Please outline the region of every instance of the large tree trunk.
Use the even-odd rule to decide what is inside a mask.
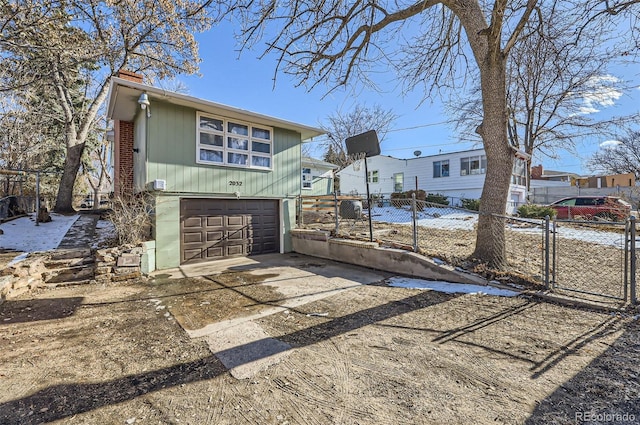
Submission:
[[[74,186],[81,162],[81,159],[85,144],[83,143],[76,143],[67,147],[62,178],[61,178],[55,205],[54,211],[58,213],[68,213],[75,212],[73,205],[73,192]]]
[[[487,159],[487,167],[480,205],[480,213],[477,232],[476,247],[473,256],[492,267],[500,269],[506,266],[505,234],[504,219],[513,165],[514,153],[508,141],[507,127],[506,86],[505,58],[498,54],[499,57],[489,58],[481,64],[481,84],[483,99],[483,108],[484,116],[482,125],[478,130],[482,137]]]

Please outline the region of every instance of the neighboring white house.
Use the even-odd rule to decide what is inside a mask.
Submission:
[[[309,157],[302,157],[301,161],[302,165],[302,175],[301,179],[302,191],[301,195],[322,195],[332,193],[334,189],[333,185],[334,179],[334,170],[338,168],[337,165],[313,158]]]
[[[428,193],[439,194],[449,197],[452,205],[459,205],[461,199],[480,199],[485,178],[487,162],[484,148],[464,151],[405,159],[400,159],[382,155],[367,158],[368,177],[371,195],[384,195],[388,200],[390,193],[420,189]],[[526,169],[525,154],[518,153],[514,162],[512,179],[507,206],[508,212],[514,213],[518,206],[526,202]],[[343,194],[366,194],[366,184],[364,176],[364,165],[361,161],[350,165],[337,173],[340,179],[340,189]]]

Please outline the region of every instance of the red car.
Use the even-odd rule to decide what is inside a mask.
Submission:
[[[630,216],[631,209],[631,205],[620,198],[611,196],[579,196],[575,197],[565,198],[548,205],[556,211],[556,218],[561,219],[577,219],[590,220],[623,221]]]

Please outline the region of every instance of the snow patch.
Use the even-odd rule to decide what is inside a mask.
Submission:
[[[439,292],[449,293],[477,294],[510,297],[518,296],[519,292],[487,286],[455,283],[443,281],[429,281],[421,279],[402,277],[391,277],[388,281],[389,286],[411,289],[431,290]]]
[[[25,252],[35,252],[51,250],[57,248],[67,232],[79,217],[79,215],[75,215],[69,216],[51,213],[52,222],[40,223],[36,227],[35,214],[13,220],[2,224],[1,228],[5,234],[0,235],[0,248]]]

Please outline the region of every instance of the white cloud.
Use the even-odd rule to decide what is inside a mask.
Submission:
[[[599,111],[598,107],[608,107],[613,106],[618,99],[624,94],[614,86],[622,81],[613,75],[603,75],[603,76],[593,77],[586,83],[588,89],[582,94],[584,106],[580,107],[580,113],[585,114],[600,112]]]
[[[622,142],[615,140],[609,140],[601,143],[600,143],[599,147],[603,149],[612,148],[614,148],[622,144]]]
[[[584,106],[579,108],[579,114],[585,115],[599,112],[599,110],[591,106]]]

